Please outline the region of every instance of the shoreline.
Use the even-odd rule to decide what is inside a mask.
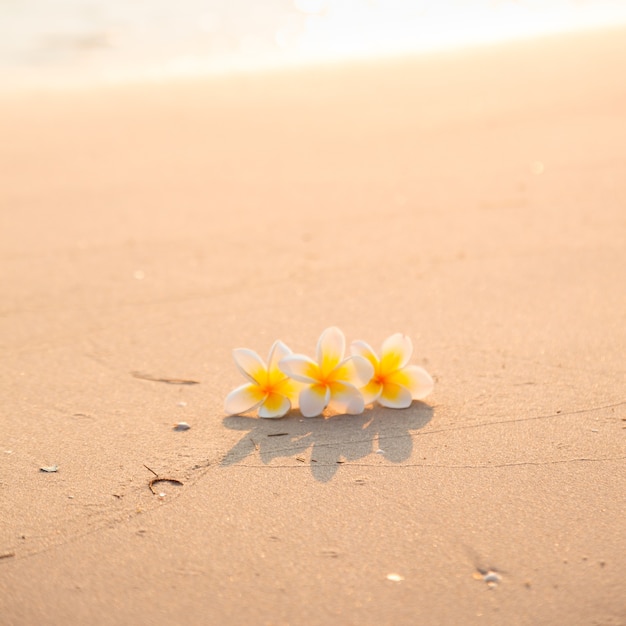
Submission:
[[[319,58],[268,61],[258,65],[246,65],[243,61],[212,66],[207,59],[203,63],[201,59],[195,60],[196,70],[192,67],[176,69],[175,63],[168,69],[161,66],[138,65],[129,73],[120,73],[119,68],[114,65],[80,69],[60,66],[44,70],[27,67],[8,67],[4,71],[0,97],[13,94],[43,92],[69,92],[93,89],[110,89],[171,84],[198,83],[217,80],[242,79],[258,76],[283,76],[289,74],[314,73],[380,65],[392,65],[435,61],[446,58],[467,55],[490,55],[500,49],[505,53],[516,48],[526,48],[534,43],[539,46],[566,45],[577,38],[581,43],[605,33],[610,37],[626,30],[626,21],[553,31],[524,34],[501,40],[491,40],[436,46],[429,48],[401,51],[381,51],[373,55],[359,55],[325,59]],[[19,77],[27,74],[28,80]]]

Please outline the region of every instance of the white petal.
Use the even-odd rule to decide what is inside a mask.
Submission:
[[[302,390],[299,397],[299,404],[301,413],[305,417],[314,417],[320,415],[328,403],[330,396],[330,391],[327,386],[321,385],[310,385]]]
[[[391,408],[400,409],[410,407],[413,398],[409,389],[400,385],[392,383],[384,383],[382,391],[377,401],[380,405]]]
[[[406,366],[410,359],[413,351],[411,339],[407,336],[400,333],[396,333],[385,340],[382,345],[380,361],[380,373],[385,374],[393,372]]]
[[[280,360],[279,365],[280,370],[286,375],[298,381],[308,383],[317,383],[320,378],[319,366],[311,359],[305,355],[293,354],[287,356]]]
[[[247,383],[233,390],[226,398],[224,408],[227,414],[234,415],[246,412],[255,408],[265,399],[265,394],[261,391],[257,385],[251,383]]]
[[[425,369],[416,365],[410,365],[398,371],[387,377],[387,381],[404,386],[411,392],[412,398],[416,400],[423,399],[431,393],[434,387],[434,382],[432,378]]]
[[[334,382],[342,382],[354,385],[356,387],[361,387],[369,383],[374,375],[374,368],[370,362],[366,358],[356,355],[347,358],[332,372],[331,379]]]
[[[363,412],[365,405],[364,398],[358,389],[352,385],[341,383],[333,383],[329,386],[331,391],[330,398],[330,406],[339,412],[349,414],[359,414]]]
[[[279,418],[284,416],[291,408],[291,404],[288,398],[276,393],[270,393],[260,406],[258,412],[259,417],[264,418]]]
[[[233,350],[233,357],[236,365],[242,374],[251,382],[261,385],[265,384],[267,380],[267,368],[265,363],[257,353],[251,350],[243,348]]]
[[[376,370],[379,364],[379,360],[376,354],[369,344],[364,341],[359,340],[351,342],[351,354],[361,356],[367,359],[371,363],[375,370]]]
[[[343,358],[345,350],[345,338],[343,333],[338,327],[330,327],[323,332],[319,339],[317,347],[317,360],[321,370],[322,376],[326,377],[340,362]]]
[[[268,359],[268,385],[271,386],[285,378],[285,374],[280,370],[278,365],[280,360],[293,353],[282,341],[276,341],[271,347]]]

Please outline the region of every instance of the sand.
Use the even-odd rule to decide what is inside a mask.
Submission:
[[[1,424],[0,437],[0,621],[3,625],[334,624],[626,624],[626,98],[626,30],[564,36],[416,58],[269,74],[57,91],[3,93],[0,99]],[[362,415],[304,419],[296,412],[278,421],[224,415],[224,396],[243,381],[230,358],[233,347],[248,347],[264,355],[278,338],[298,352],[313,353],[319,334],[331,324],[378,347],[389,334],[402,331],[414,340],[413,362],[425,366],[437,382],[432,396],[404,411],[369,407]],[[154,473],[183,483],[159,482],[148,488]],[[192,426],[184,432],[172,429],[181,420]]]

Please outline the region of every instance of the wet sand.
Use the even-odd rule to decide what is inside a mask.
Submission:
[[[626,31],[617,29],[402,60],[271,74],[95,89],[3,94],[0,99],[0,244],[2,413],[0,435],[0,621],[7,625],[78,624],[623,624],[626,619],[626,365],[626,81]],[[275,338],[311,355],[320,332],[332,324],[377,346],[392,332],[405,332],[415,343],[414,359],[436,378],[434,394],[404,411],[369,407],[362,415],[304,419],[295,412],[280,421],[223,415],[223,399],[242,380],[230,357],[233,347],[249,347],[265,356]],[[191,424],[184,433],[172,429],[179,420]],[[154,482],[154,474],[183,483]]]

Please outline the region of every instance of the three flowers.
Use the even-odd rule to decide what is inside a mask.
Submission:
[[[391,408],[406,408],[415,400],[423,399],[432,391],[434,383],[430,375],[421,367],[409,364],[413,349],[410,338],[400,333],[393,334],[382,343],[380,356],[364,341],[352,341],[349,355],[345,357],[346,347],[345,336],[339,328],[331,327],[323,332],[318,341],[315,360],[303,354],[294,354],[281,340],[272,344],[267,363],[253,350],[239,348],[232,351],[236,366],[248,381],[231,392],[225,400],[225,411],[230,414],[240,414],[256,409],[260,418],[281,418],[296,404],[304,417],[318,416],[328,407],[340,413],[361,414],[367,404],[376,403]]]

